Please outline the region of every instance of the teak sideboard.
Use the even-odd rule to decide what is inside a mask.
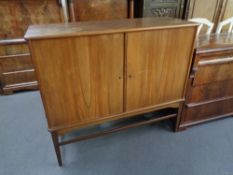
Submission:
[[[185,89],[191,64],[197,26],[198,25],[177,19],[167,18],[146,18],[142,19],[130,19],[96,22],[85,22],[65,24],[38,25],[30,26],[25,36],[29,43],[30,49],[38,80],[41,94],[47,118],[49,131],[51,132],[59,164],[62,165],[60,150],[60,146],[87,138],[91,138],[92,136],[83,137],[68,141],[59,142],[58,137],[75,129],[94,125],[109,121],[131,117],[150,112],[167,108],[175,108],[180,110],[184,101]],[[156,118],[151,118],[151,122],[158,121],[174,117],[177,123],[180,119],[179,112]],[[149,120],[134,125],[134,126],[149,123]],[[93,134],[96,136],[108,133],[105,131],[99,134]],[[116,128],[108,132],[120,130]]]

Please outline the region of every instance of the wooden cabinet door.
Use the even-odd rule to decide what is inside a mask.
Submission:
[[[67,38],[40,40],[31,41],[31,48],[33,59],[36,69],[41,92],[49,124],[49,128],[52,129],[68,126],[72,124],[81,124],[90,123],[94,121],[100,120],[111,115],[121,113],[123,110],[123,75],[124,39],[123,34],[111,34],[107,35],[89,36]]]
[[[126,110],[131,110],[135,109],[178,100],[183,98],[183,94],[186,80],[188,73],[191,60],[191,56],[193,47],[193,43],[195,35],[195,28],[191,27],[186,28],[179,28],[162,30],[138,32],[127,33],[127,85]]]

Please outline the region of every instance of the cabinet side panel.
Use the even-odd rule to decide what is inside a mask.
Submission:
[[[181,28],[160,30],[128,33],[127,54],[128,61],[127,62],[128,67],[127,72],[127,100],[126,109],[129,110],[171,101],[183,98],[183,95],[186,79],[189,69],[191,59],[190,56],[193,48],[193,40],[195,36],[195,28]]]
[[[116,34],[114,35],[103,35],[87,37],[83,37],[56,39],[40,40],[31,41],[30,44],[33,57],[33,61],[35,65],[40,87],[42,97],[50,129],[54,129],[58,127],[65,127],[71,125],[85,123],[90,123],[102,117],[122,112],[123,108],[123,80],[118,78],[123,76],[123,34]]]
[[[232,11],[233,7],[233,0],[228,0],[226,4],[225,11],[223,9],[222,14],[223,12],[222,16],[223,14],[223,19],[222,20],[229,18],[233,16],[233,9]]]

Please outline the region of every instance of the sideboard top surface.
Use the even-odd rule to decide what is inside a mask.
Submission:
[[[203,54],[211,52],[216,52],[229,50],[233,50],[233,34],[229,33],[221,33],[223,34],[218,34],[204,35],[200,35],[197,40],[196,45],[196,53],[199,54]]]
[[[104,34],[115,33],[135,31],[150,30],[170,28],[183,27],[197,26],[197,24],[174,18],[170,18],[164,17],[166,18],[151,18],[129,19],[116,20],[102,21],[81,22],[73,23],[59,24],[37,25],[33,25],[29,27],[24,37],[29,40],[32,39],[59,38],[62,37],[76,36],[91,35]]]

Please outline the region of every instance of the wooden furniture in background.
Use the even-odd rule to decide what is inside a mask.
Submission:
[[[233,114],[233,47],[233,34],[215,34],[208,36],[200,36],[197,42],[196,51],[194,58],[194,62],[191,75],[188,84],[186,95],[186,100],[183,109],[181,122],[179,128],[183,129],[189,126],[211,120],[229,116]]]
[[[186,8],[186,17],[189,18],[205,18],[213,22],[217,22],[220,14],[220,12],[223,2],[222,0],[210,0],[207,2],[208,1],[198,0],[189,0],[189,1]]]
[[[215,30],[219,22],[224,20],[233,16],[233,0],[211,0],[207,1],[199,0],[187,0],[186,2],[185,19],[196,18],[205,18],[209,20],[215,24],[213,32],[215,32]]]
[[[143,19],[129,19],[99,22],[84,22],[65,24],[31,26],[24,37],[29,41],[30,49],[35,66],[41,94],[47,117],[49,130],[51,132],[58,159],[59,165],[62,165],[59,146],[76,141],[93,137],[93,135],[82,137],[69,141],[59,142],[57,137],[72,130],[98,124],[105,122],[129,117],[154,111],[161,109],[171,108],[180,109],[184,100],[185,85],[190,69],[197,24],[185,22],[177,19],[167,18],[147,18]],[[179,116],[176,112],[152,119],[133,126],[149,123],[175,117],[175,121],[179,121]],[[123,128],[118,128],[110,131],[94,134],[96,136],[120,130]]]
[[[30,24],[53,23],[64,22],[63,12],[57,0],[0,0],[0,19],[1,23],[0,32],[0,91],[4,94],[10,94],[15,91],[21,90],[32,89],[37,89],[37,84],[36,79],[34,75],[34,69],[32,64],[28,47],[26,42],[23,38],[25,32]]]
[[[185,0],[138,0],[136,1],[135,2],[135,12],[137,17],[171,17],[182,18],[184,13],[185,5]]]
[[[228,18],[233,17],[233,9],[232,11],[233,7],[233,0],[223,0],[223,3],[222,8],[220,13],[220,17],[219,21],[222,21]]]
[[[87,21],[106,20],[120,19],[129,18],[133,18],[134,16],[134,0],[69,0],[68,5],[69,3],[69,10],[70,18],[72,22],[77,21]]]
[[[37,82],[35,77],[34,68],[31,59],[26,41],[23,39],[12,39],[10,40],[0,40],[0,90],[2,94],[10,94],[15,91],[22,90],[28,90],[37,89]]]

